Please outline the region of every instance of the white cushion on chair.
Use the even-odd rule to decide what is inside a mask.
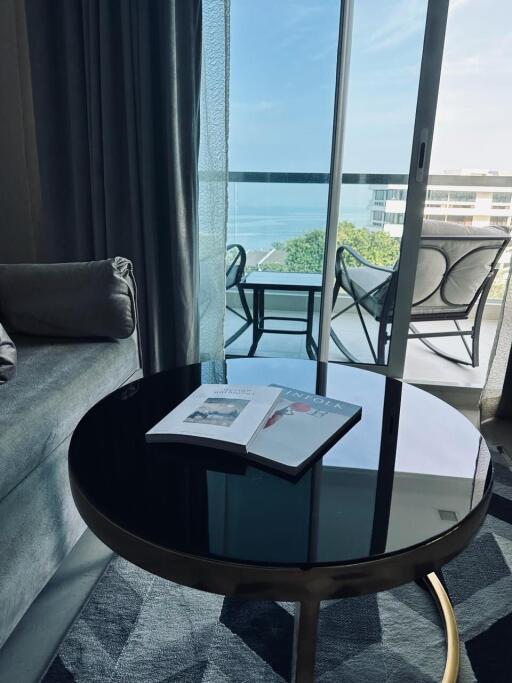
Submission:
[[[477,227],[449,222],[426,220],[423,225],[414,293],[412,315],[455,312],[468,307],[491,269],[492,264],[508,233],[502,228],[493,226]],[[450,271],[449,276],[440,287],[446,270]]]
[[[390,279],[391,273],[364,266],[347,268],[348,274],[355,292],[357,298],[363,297],[366,293],[383,284],[385,281]],[[379,315],[382,308],[387,288],[383,287],[365,298],[360,304],[375,317]],[[353,293],[350,286],[343,271],[342,272],[342,283],[345,290],[350,294]]]
[[[431,295],[441,281],[447,269],[447,260],[443,253],[436,247],[425,244],[421,245],[418,256],[418,260],[416,276],[413,297],[413,305],[417,304]]]

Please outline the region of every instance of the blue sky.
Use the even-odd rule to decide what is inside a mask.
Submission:
[[[230,170],[329,171],[339,4],[339,0],[231,0]],[[512,100],[512,1],[503,0],[452,0],[451,6],[431,167],[435,171],[465,167],[507,170],[512,168],[512,148],[509,128]],[[355,0],[353,43],[345,139],[344,171],[351,172],[408,172],[427,0]]]

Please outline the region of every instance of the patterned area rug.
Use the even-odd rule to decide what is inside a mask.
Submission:
[[[42,682],[47,683],[207,683],[281,683],[290,679],[293,615],[293,604],[245,601],[206,594],[159,579],[116,556],[97,585],[89,601],[67,635]],[[322,603],[316,674],[315,679],[323,683],[424,683],[440,680],[445,656],[444,637],[436,609],[428,593],[414,583],[390,591],[364,597]],[[482,530],[467,550],[443,569],[442,576],[454,606],[462,640],[460,682],[510,683],[512,677],[512,468],[506,455],[495,451],[496,482],[489,515]]]

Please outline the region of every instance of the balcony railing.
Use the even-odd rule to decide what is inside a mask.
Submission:
[[[330,173],[240,171],[229,171],[228,178],[230,183],[240,182],[249,183],[288,183],[311,184],[329,184]],[[429,176],[429,185],[436,186],[484,187],[512,188],[512,176],[438,174]],[[409,176],[405,174],[357,173],[344,173],[342,177],[342,184],[371,185],[407,185]]]

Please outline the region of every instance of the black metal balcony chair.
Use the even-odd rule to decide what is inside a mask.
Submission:
[[[508,231],[498,226],[474,227],[452,222],[425,220],[422,229],[408,339],[418,339],[435,353],[449,360],[474,367],[479,366],[479,339],[482,317],[489,292],[498,271],[498,261],[511,240]],[[392,321],[398,274],[398,262],[392,267],[379,266],[369,262],[350,246],[342,245],[337,250],[335,283],[333,295],[333,311],[341,288],[351,297],[352,302],[335,315],[333,319],[355,307],[374,361],[377,365],[385,363],[386,345],[390,338],[388,327]],[[428,339],[457,336],[462,340],[469,360],[447,353]],[[415,323],[453,321],[456,330],[420,331]],[[331,338],[345,357],[352,362],[361,362],[342,342],[331,328]],[[370,314],[378,323],[377,344],[372,341],[362,310]],[[462,329],[458,321],[468,319],[476,305],[471,329]],[[357,262],[357,268],[347,264],[347,261]]]
[[[238,292],[244,315],[232,307],[227,305],[226,308],[244,321],[241,327],[225,341],[224,348],[226,348],[242,335],[252,324],[253,318],[247,301],[245,292],[241,285],[244,277],[246,262],[246,252],[242,245],[236,244],[229,244],[226,248],[226,291],[236,288]]]

